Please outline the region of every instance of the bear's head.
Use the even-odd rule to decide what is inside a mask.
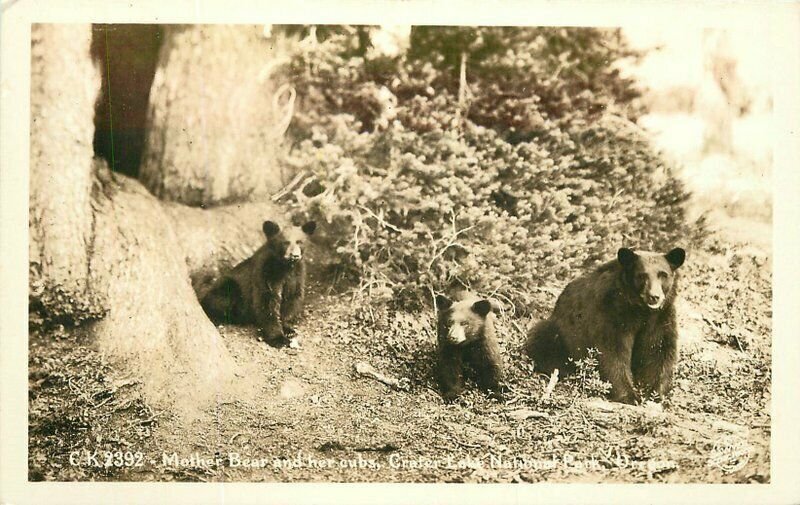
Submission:
[[[493,323],[494,315],[492,311],[493,305],[489,300],[480,298],[472,294],[466,293],[460,296],[454,301],[443,295],[437,295],[436,300],[436,306],[438,313],[438,333],[439,339],[452,345],[465,345],[484,338],[490,332],[494,332]]]
[[[639,251],[635,252],[628,248],[621,248],[618,252],[617,258],[622,267],[625,284],[630,288],[635,301],[653,310],[659,310],[664,307],[666,301],[671,299],[675,284],[677,270],[684,262],[686,255],[684,249],[675,248],[665,254]]]
[[[294,226],[282,230],[278,224],[272,221],[264,221],[262,228],[267,240],[267,244],[271,254],[275,257],[280,258],[290,265],[297,263],[302,260],[303,256],[304,243],[308,236],[312,235],[316,228],[316,223],[312,221],[307,222],[300,227]]]

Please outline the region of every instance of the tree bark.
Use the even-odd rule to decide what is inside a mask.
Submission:
[[[31,109],[29,249],[30,259],[30,301],[39,304],[55,319],[74,318],[81,320],[102,315],[107,304],[92,295],[88,282],[89,256],[92,244],[94,222],[90,206],[90,190],[92,185],[93,121],[95,101],[100,84],[100,74],[88,55],[92,37],[90,25],[61,24],[57,25],[34,24],[32,28],[31,63]]]
[[[136,180],[111,172],[103,160],[93,159],[92,145],[94,105],[100,81],[89,52],[91,29],[89,25],[35,25],[33,29],[30,229],[31,311],[43,315],[48,322],[70,322],[112,358],[140,378],[150,399],[158,405],[179,406],[178,412],[190,412],[226,398],[242,398],[258,387],[237,368],[215,327],[201,310],[192,282],[196,278],[198,289],[220,270],[249,256],[264,240],[260,227],[264,219],[281,219],[279,209],[269,201],[204,210],[161,202]]]
[[[161,49],[151,93],[146,146],[139,178],[151,192],[159,198],[195,206],[204,206],[243,200],[275,192],[288,182],[275,160],[292,111],[293,89],[275,85],[274,73],[280,62],[282,41],[265,37],[260,27],[207,25],[186,27],[169,26],[164,29],[164,43]]]
[[[253,392],[254,384],[236,378],[243,376],[231,358],[216,328],[203,312],[192,284],[192,278],[199,278],[198,287],[208,285],[221,269],[239,262],[253,253],[264,241],[261,231],[262,216],[276,212],[275,206],[270,202],[205,210],[161,203],[136,181],[110,172],[102,166],[94,199],[96,225],[90,275],[91,283],[110,304],[108,315],[89,326],[101,349],[115,357],[122,358],[137,376],[141,377],[149,398],[157,402],[179,407],[179,411],[188,412],[224,398],[240,398]]]
[[[178,204],[164,203],[163,207],[174,228],[178,243],[180,243],[193,288],[200,299],[213,281],[223,272],[228,270],[254,253],[265,241],[261,224],[266,220],[272,220],[283,226],[291,224],[278,206],[268,201],[244,203],[203,210]]]

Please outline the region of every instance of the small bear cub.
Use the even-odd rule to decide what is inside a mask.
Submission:
[[[665,254],[620,248],[617,254],[617,258],[570,282],[558,298],[551,316],[534,327],[526,343],[527,354],[533,358],[536,370],[549,374],[556,368],[569,373],[569,359],[578,360],[585,356],[588,348],[596,348],[600,353],[598,360],[601,378],[611,383],[611,400],[626,403],[639,403],[641,399],[637,388],[648,394],[654,393],[663,398],[669,393],[678,353],[678,331],[675,306],[678,282],[678,269],[683,265],[686,255],[684,249],[674,248]]]
[[[305,288],[305,265],[303,259],[303,248],[306,238],[314,233],[316,226],[315,221],[309,221],[300,227],[292,226],[284,230],[274,221],[265,221],[261,228],[268,241],[249,258],[236,265],[230,272],[216,281],[202,299],[200,303],[213,322],[241,324],[257,324],[261,333],[259,339],[277,347],[287,344],[289,336],[295,332],[289,324],[301,310]]]
[[[503,379],[503,364],[499,346],[495,335],[493,307],[489,300],[479,298],[473,294],[465,292],[460,294],[454,301],[443,295],[438,295],[435,300],[438,313],[436,377],[445,401],[451,402],[462,392],[464,385],[464,376],[465,366],[473,372],[473,377],[480,388],[498,399],[502,399]]]

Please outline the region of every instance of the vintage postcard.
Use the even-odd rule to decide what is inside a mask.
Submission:
[[[679,502],[796,503],[798,459],[797,224],[798,99],[800,9],[796,3],[576,3],[320,2],[229,6],[219,2],[120,4],[12,1],[2,3],[2,382],[2,452],[0,502],[375,503]]]

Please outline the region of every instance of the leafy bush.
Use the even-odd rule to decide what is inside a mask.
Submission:
[[[634,123],[636,89],[613,68],[612,62],[631,55],[617,32],[590,29],[516,28],[420,28],[412,31],[410,51],[393,59],[372,53],[359,43],[358,30],[328,30],[324,42],[304,39],[288,71],[297,89],[300,108],[291,130],[297,142],[285,161],[292,169],[313,174],[313,179],[295,201],[298,210],[317,214],[330,223],[338,260],[370,290],[376,289],[406,306],[429,298],[430,292],[460,285],[510,301],[519,308],[527,307],[537,286],[573,276],[576,269],[604,260],[622,244],[662,250],[687,236],[682,205],[688,195]],[[462,53],[468,63],[467,91],[459,80]]]
[[[611,384],[601,379],[599,371],[599,351],[594,348],[589,348],[584,358],[574,361],[576,371],[574,375],[574,379],[577,383],[578,390],[585,396],[604,396],[611,392]]]

